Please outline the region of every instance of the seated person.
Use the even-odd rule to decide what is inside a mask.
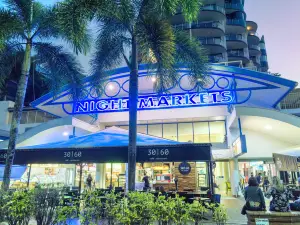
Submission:
[[[266,207],[265,204],[265,200],[262,191],[259,187],[259,185],[256,178],[254,177],[250,177],[248,181],[248,185],[245,189],[245,193],[244,195],[246,202],[246,203],[242,210],[241,214],[245,215],[246,214],[246,210],[253,211],[264,211]]]
[[[167,197],[167,193],[162,185],[161,187],[160,185],[159,190],[160,194],[166,197]]]
[[[270,211],[283,212],[288,212],[290,211],[289,200],[294,197],[293,196],[291,192],[284,187],[280,180],[277,176],[274,176],[272,180],[272,185],[265,195],[269,199],[272,195],[272,199],[270,203]]]
[[[294,211],[300,211],[300,198],[298,199],[292,203],[290,203],[290,209]]]

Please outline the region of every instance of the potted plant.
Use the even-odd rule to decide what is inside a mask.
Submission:
[[[220,205],[216,206],[218,207],[214,207],[213,214],[213,219],[216,223],[218,225],[222,225],[226,224],[226,223],[228,220],[228,215],[227,210],[224,206]]]
[[[190,217],[195,223],[195,225],[200,225],[204,217],[204,213],[206,213],[208,211],[206,207],[201,203],[198,201],[194,201],[193,203],[189,205],[189,213]]]

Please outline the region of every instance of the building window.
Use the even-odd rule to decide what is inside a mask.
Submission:
[[[150,135],[158,137],[162,137],[162,124],[155,124],[153,125],[148,125],[148,135]]]
[[[137,125],[137,132],[140,133],[147,134],[147,125]]]
[[[226,134],[225,126],[224,121],[215,121],[213,122],[209,122],[210,136],[210,142],[213,143],[224,143]]]
[[[197,122],[195,123],[194,124],[194,142],[197,143],[208,143],[210,142],[209,133],[209,127],[208,122]]]
[[[177,133],[177,124],[163,124],[163,138],[164,138],[176,141],[178,140]]]
[[[178,141],[181,142],[193,142],[193,124],[191,123],[179,123],[178,126]]]

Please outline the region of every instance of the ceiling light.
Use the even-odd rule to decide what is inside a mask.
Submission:
[[[156,77],[153,77],[151,78],[152,82],[156,82]]]
[[[267,130],[272,130],[272,126],[268,125],[266,125],[265,128]]]
[[[70,134],[67,132],[63,132],[63,136],[68,136]]]

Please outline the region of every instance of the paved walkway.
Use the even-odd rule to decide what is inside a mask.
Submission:
[[[225,197],[222,196],[221,200],[221,204],[223,204],[226,208],[228,212],[229,218],[228,224],[238,224],[240,225],[247,224],[247,217],[241,214],[241,210],[245,203],[244,199],[243,198]]]

